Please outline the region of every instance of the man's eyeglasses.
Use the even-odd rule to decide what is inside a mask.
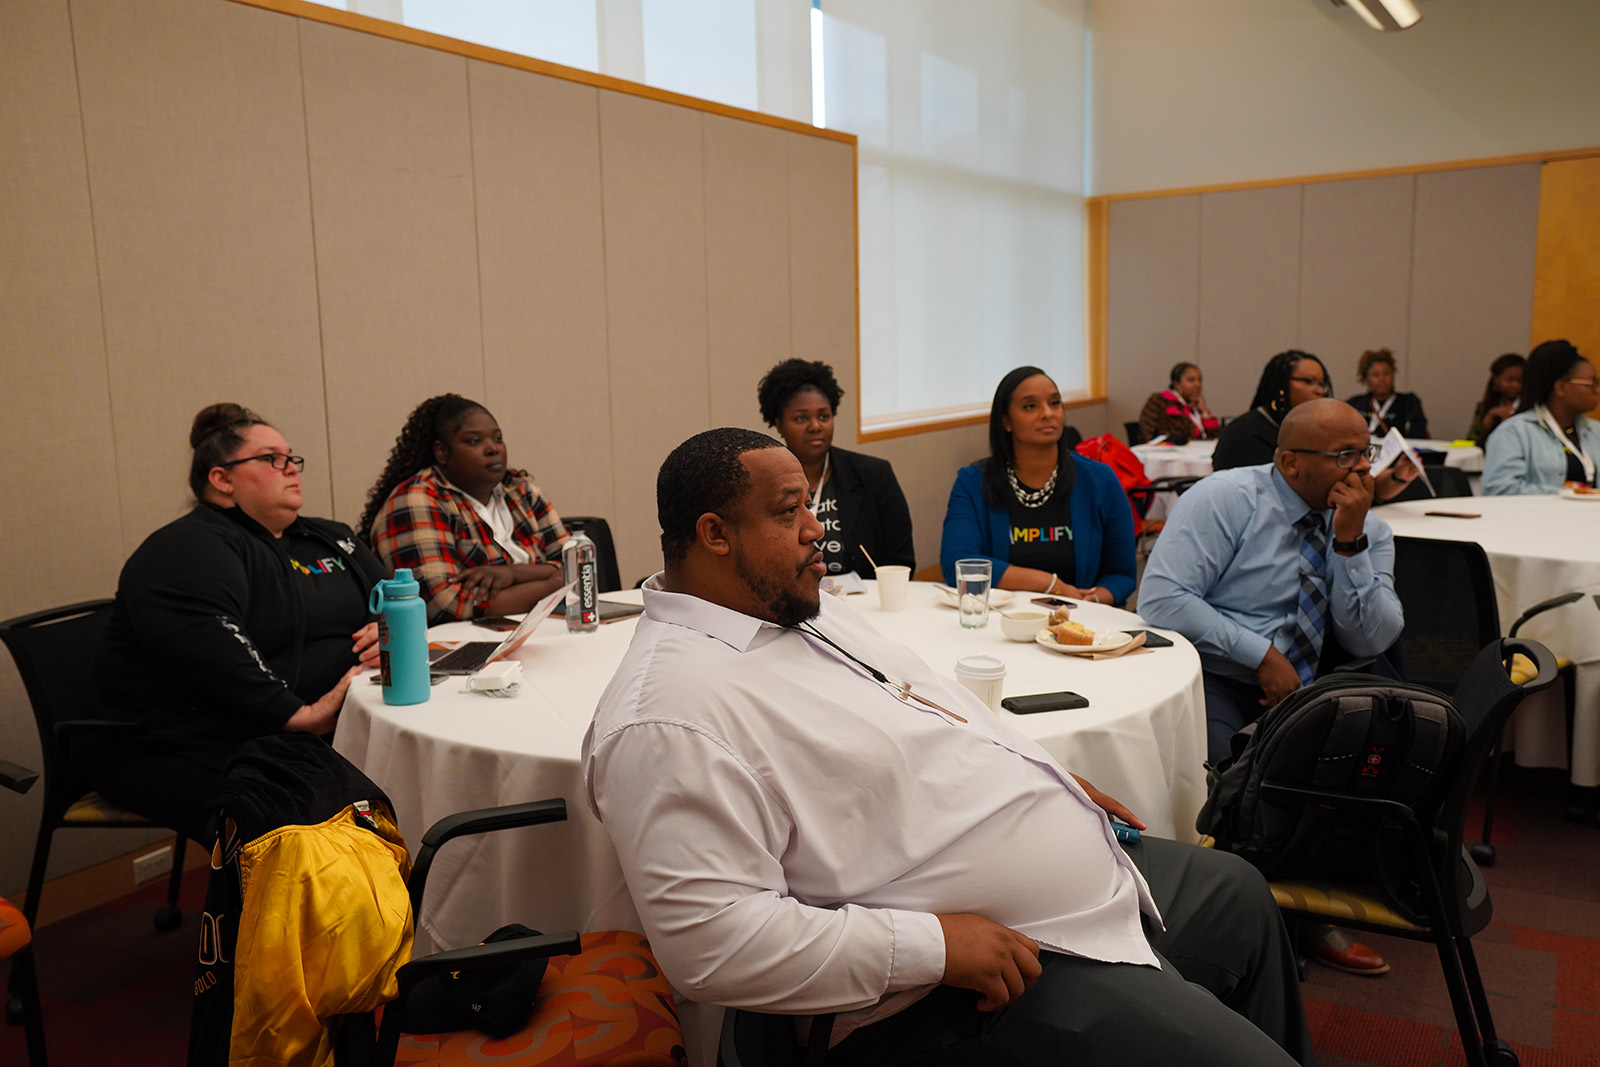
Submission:
[[[1353,469],[1360,459],[1364,458],[1370,462],[1377,456],[1378,446],[1370,445],[1364,448],[1331,451],[1297,448],[1287,450],[1293,452],[1319,455],[1334,458],[1341,469]]]
[[[296,471],[303,471],[306,463],[305,458],[301,456],[276,453],[268,453],[241,458],[216,465],[224,470],[244,463],[258,461],[267,462],[274,470],[283,471],[292,465]]]
[[[1292,382],[1297,382],[1312,388],[1318,389],[1325,393],[1328,391],[1329,385],[1324,379],[1304,377],[1292,377],[1288,380]]]

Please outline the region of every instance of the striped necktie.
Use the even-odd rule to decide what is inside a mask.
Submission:
[[[1301,534],[1299,587],[1295,615],[1285,631],[1289,643],[1284,653],[1304,685],[1310,684],[1314,677],[1326,626],[1327,600],[1325,571],[1326,559],[1326,536],[1321,512],[1308,513],[1295,523],[1295,530]]]

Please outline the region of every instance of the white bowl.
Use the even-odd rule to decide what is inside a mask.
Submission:
[[[1001,613],[1001,630],[1008,639],[1019,642],[1033,642],[1038,631],[1048,625],[1048,612],[1031,609],[1024,609]]]

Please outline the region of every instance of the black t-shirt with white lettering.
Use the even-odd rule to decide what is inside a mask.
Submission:
[[[830,476],[818,490],[811,503],[813,513],[824,528],[824,534],[818,542],[828,574],[839,574],[849,569],[850,552],[843,528],[838,498],[834,490],[834,479]]]
[[[352,635],[368,622],[367,605],[358,576],[350,573],[348,561],[322,541],[293,532],[283,534],[283,545],[290,558],[292,568],[298,578],[305,609],[305,631],[300,674],[295,692],[303,701],[312,702],[327,693],[349,668],[356,665]]]

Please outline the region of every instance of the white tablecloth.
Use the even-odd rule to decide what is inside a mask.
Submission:
[[[1213,440],[1195,440],[1182,445],[1133,445],[1132,450],[1144,466],[1146,475],[1153,480],[1166,477],[1195,476],[1203,477],[1212,473],[1212,458],[1217,442]]]
[[[1397,535],[1477,542],[1486,550],[1494,577],[1502,633],[1527,608],[1554,595],[1575,590],[1600,593],[1600,502],[1567,500],[1556,496],[1509,496],[1440,501],[1413,501],[1384,506],[1378,513]],[[1600,785],[1600,611],[1589,597],[1540,616],[1520,631],[1576,664],[1576,714],[1573,736],[1572,782],[1584,786]],[[1513,720],[1511,737],[1519,765],[1538,767],[1566,767],[1566,731],[1560,691],[1559,687],[1526,701]],[[1425,515],[1439,509],[1479,514],[1480,518],[1460,519]]]
[[[430,702],[410,707],[385,706],[379,687],[360,679],[350,688],[334,745],[385,790],[395,805],[403,834],[412,843],[436,820],[457,811],[559,796],[567,799],[569,819],[563,824],[459,840],[442,849],[430,874],[422,926],[437,945],[472,944],[500,924],[519,920],[542,929],[640,928],[604,827],[587,810],[579,761],[580,745],[598,699],[632,637],[635,621],[612,622],[590,635],[569,634],[560,618],[545,622],[514,656],[525,665],[524,682],[516,696],[504,699],[462,692],[462,680],[453,678],[433,688]],[[1088,708],[1018,717],[1002,713],[1071,769],[1130,806],[1158,835],[1194,839],[1194,818],[1203,799],[1204,705],[1197,654],[1181,637],[1172,648],[1096,662],[1004,640],[994,613],[986,631],[963,631],[953,609],[936,606],[933,586],[912,582],[906,611],[878,612],[876,590],[850,599],[887,635],[912,645],[934,668],[951,673],[961,655],[990,654],[1007,662],[1006,695],[1072,690],[1090,699]],[[1141,627],[1139,617],[1110,607],[1086,605],[1074,616],[1095,629]],[[429,631],[434,640],[495,637],[469,624],[456,623]],[[638,602],[637,590],[605,597]]]

